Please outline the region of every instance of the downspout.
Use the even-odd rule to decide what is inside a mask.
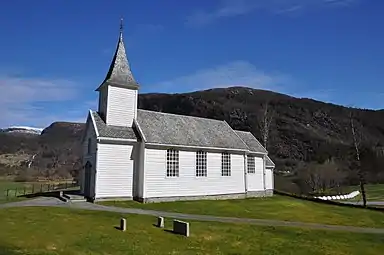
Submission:
[[[95,156],[94,154],[95,160],[94,174],[93,187],[92,202],[94,202],[96,198],[97,184],[98,183],[97,179],[98,175],[97,176],[98,162],[98,157],[99,159],[98,151],[99,143],[98,139],[96,139],[96,143]]]
[[[266,162],[266,155],[264,155],[263,158],[263,187],[265,195],[266,195],[266,187],[265,178],[266,172],[265,174]]]
[[[248,192],[247,183],[247,156],[245,151],[244,154],[244,178],[245,190],[245,194],[249,193]]]
[[[146,170],[145,172],[146,166],[146,159],[145,154],[146,150],[145,145],[145,141],[143,140],[140,148],[141,152],[140,162],[141,166],[140,168],[141,172],[142,172],[140,176],[141,178],[140,184],[142,187],[142,195],[141,193],[142,199],[142,203],[145,203],[146,201]]]

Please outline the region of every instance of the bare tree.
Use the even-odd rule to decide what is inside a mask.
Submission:
[[[352,133],[353,143],[356,155],[357,171],[359,179],[359,183],[362,196],[363,200],[363,206],[366,207],[366,198],[365,185],[364,187],[365,181],[364,174],[361,167],[360,152],[361,140],[362,134],[360,129],[359,133],[360,131],[359,135],[355,125],[354,122],[353,114],[351,109],[350,113],[350,117],[349,115],[351,128]]]
[[[339,164],[333,159],[330,159],[321,164],[315,162],[311,162],[304,165],[299,171],[298,177],[300,178],[303,184],[305,184],[304,188],[305,190],[309,189],[312,193],[322,193],[326,192],[331,189],[336,189],[337,192],[340,192],[340,188],[345,178],[345,174],[340,168]]]
[[[263,108],[262,119],[260,123],[259,121],[259,126],[262,138],[263,146],[267,149],[269,134],[271,126],[274,116],[274,112],[271,108],[270,110],[269,102],[267,100],[263,105],[262,110]]]

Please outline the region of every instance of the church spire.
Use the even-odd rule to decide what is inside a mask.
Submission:
[[[105,84],[115,85],[128,88],[134,89],[138,89],[138,84],[135,80],[131,71],[129,63],[127,58],[124,44],[123,39],[123,19],[121,19],[120,24],[120,31],[119,38],[115,52],[107,74],[103,82],[96,91],[99,91],[101,87]]]

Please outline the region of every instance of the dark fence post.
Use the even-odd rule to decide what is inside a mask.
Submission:
[[[26,187],[24,185],[24,196],[26,193]]]
[[[9,190],[8,188],[6,193],[7,199],[9,195]]]

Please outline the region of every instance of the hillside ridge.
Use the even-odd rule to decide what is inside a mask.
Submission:
[[[276,168],[282,171],[291,171],[296,169],[301,162],[323,161],[330,158],[336,158],[342,160],[346,166],[351,153],[352,137],[350,122],[351,113],[361,138],[362,144],[370,154],[374,153],[378,155],[384,150],[384,110],[373,110],[352,108],[305,98],[297,98],[287,95],[270,91],[237,86],[228,88],[216,88],[193,92],[172,94],[158,93],[139,94],[138,108],[149,110],[223,120],[227,121],[232,128],[236,130],[250,131],[262,142],[262,131],[260,127],[266,104],[273,115],[267,147],[271,157],[276,164]],[[13,154],[24,153],[32,155],[37,154],[32,166],[42,171],[60,172],[64,173],[73,171],[80,167],[81,151],[80,139],[84,130],[84,123],[74,123],[57,121],[45,128],[39,136],[13,136],[0,132],[0,154]],[[2,162],[0,159],[0,170]]]

